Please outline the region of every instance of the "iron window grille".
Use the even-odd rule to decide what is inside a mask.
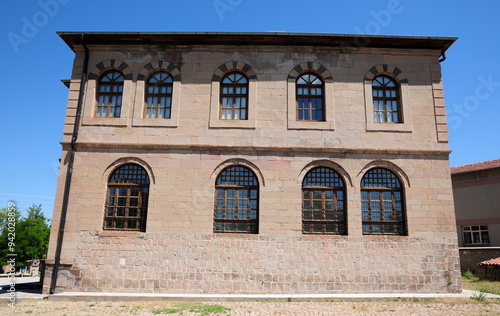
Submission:
[[[403,188],[399,179],[392,171],[384,168],[375,168],[368,171],[363,177],[361,183],[362,217],[362,224],[363,234],[381,234],[406,235],[406,216],[405,212]]]
[[[112,230],[135,231],[145,232],[146,225],[149,190],[149,178],[145,169],[138,165],[134,164],[126,164],[117,168],[112,174],[109,179],[106,203],[105,207],[104,230]]]
[[[258,181],[254,173],[248,168],[241,166],[232,166],[223,170],[216,180],[215,191],[214,220],[214,232],[258,234],[259,201],[259,186]]]
[[[347,219],[346,195],[344,183],[341,177],[335,170],[324,167],[317,167],[308,172],[303,181],[302,188],[303,206],[302,210],[303,220],[303,233],[308,234],[322,234],[343,235],[347,234]]]

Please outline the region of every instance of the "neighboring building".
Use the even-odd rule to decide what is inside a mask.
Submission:
[[[461,166],[451,168],[453,191],[457,224],[457,228],[460,251],[461,265],[462,270],[467,270],[476,271],[478,263],[490,259],[496,258],[500,256],[500,159],[488,161]]]
[[[275,33],[84,33],[58,33],[75,53],[64,131],[62,158],[47,265],[46,291],[92,291],[190,293],[278,293],[445,292],[461,290],[457,237],[449,163],[448,138],[440,59],[456,38]]]

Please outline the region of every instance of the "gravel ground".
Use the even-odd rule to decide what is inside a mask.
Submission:
[[[183,302],[161,301],[61,301],[24,299],[17,302],[14,308],[9,307],[6,300],[0,302],[0,315],[89,315],[343,315],[441,315],[500,315],[500,300],[494,299],[486,299],[481,302],[466,298],[458,299],[442,299],[415,301],[362,301],[358,302],[348,301],[314,302],[253,301],[231,302],[227,301],[217,302],[195,302],[189,301]]]

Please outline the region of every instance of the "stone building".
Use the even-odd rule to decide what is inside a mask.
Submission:
[[[455,207],[461,266],[462,271],[470,270],[476,272],[478,267],[478,263],[487,260],[500,257],[500,158],[451,168],[452,183]],[[499,261],[493,261],[496,265]],[[493,265],[484,264],[489,267]]]
[[[276,33],[90,33],[61,32],[60,36],[75,53],[62,144],[62,157],[47,264],[45,291],[90,291],[188,293],[279,293],[446,292],[461,290],[456,227],[450,176],[447,126],[440,63],[456,38]]]

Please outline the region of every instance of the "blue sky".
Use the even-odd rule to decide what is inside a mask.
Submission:
[[[322,0],[310,1],[288,0],[242,0],[128,1],[62,0],[12,1],[0,2],[0,88],[0,135],[1,139],[0,208],[7,207],[7,202],[13,199],[23,212],[31,204],[41,204],[45,215],[51,219],[57,182],[58,162],[61,152],[62,133],[68,90],[59,80],[70,77],[74,54],[57,35],[55,31],[181,31],[260,32],[271,31],[401,35],[430,36],[455,36],[460,38],[447,52],[447,59],[442,65],[450,134],[451,166],[455,166],[500,158],[500,122],[500,25],[499,20],[500,0],[468,1],[446,0],[442,1],[418,0],[346,1]]]

